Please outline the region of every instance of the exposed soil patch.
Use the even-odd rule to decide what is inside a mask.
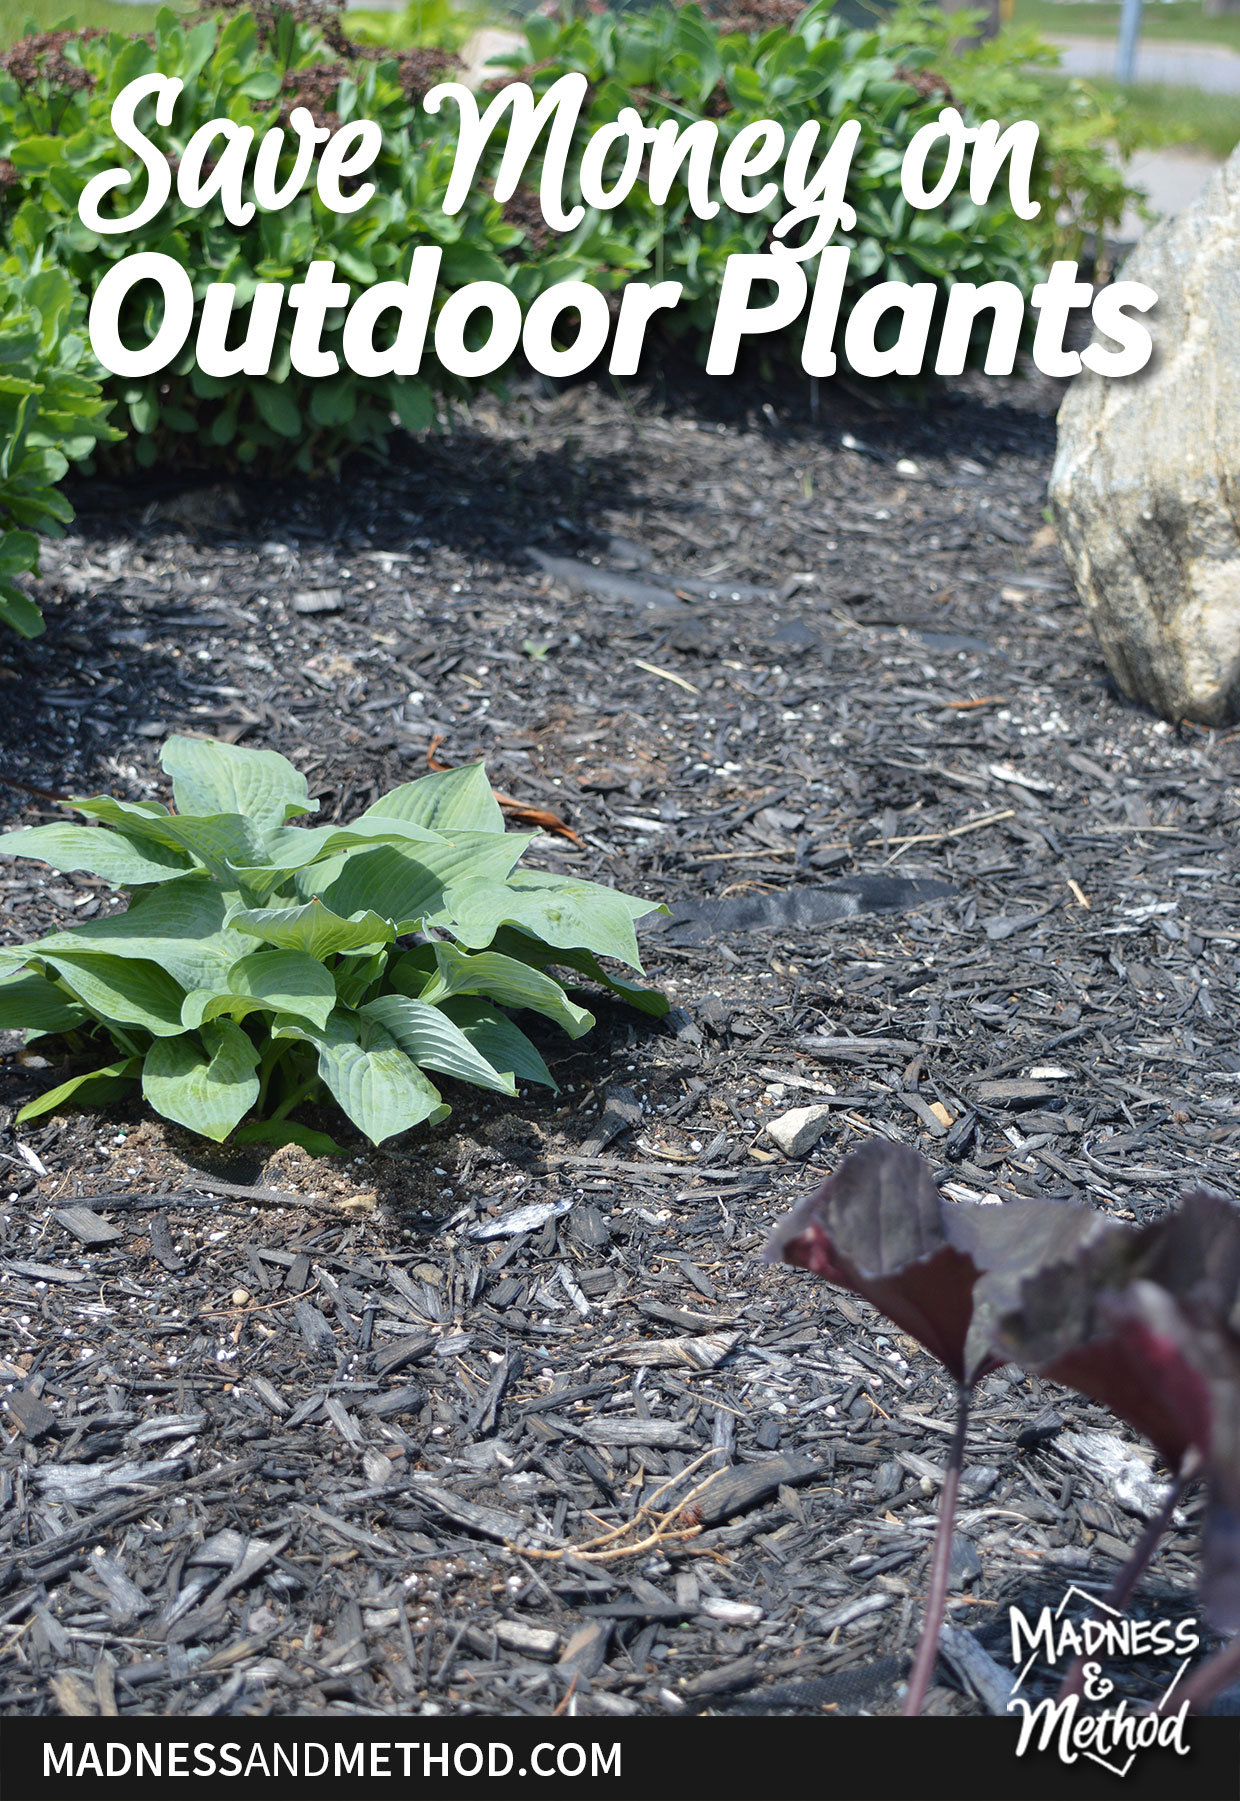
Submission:
[[[47,639],[0,650],[1,805],[11,826],[57,815],[41,793],[164,794],[155,752],[174,729],[278,748],[306,772],[327,818],[350,815],[427,763],[485,758],[497,789],[560,816],[583,840],[541,836],[530,859],[680,904],[679,923],[643,935],[649,971],[675,1002],[663,1027],[600,999],[598,1031],[577,1043],[541,1034],[562,1092],[510,1102],[457,1089],[446,1125],[340,1162],[207,1150],[133,1106],[6,1132],[1,1195],[0,1707],[41,1712],[491,1711],[621,1713],[711,1708],[892,1710],[916,1634],[952,1401],[930,1361],[865,1306],[758,1259],[768,1227],[821,1171],[875,1130],[918,1144],[963,1199],[1053,1192],[1145,1220],[1192,1180],[1235,1190],[1240,1127],[1236,1021],[1238,734],[1178,733],[1117,699],[1078,610],[1042,512],[1056,397],[1047,384],[975,383],[917,412],[828,400],[817,424],[796,410],[574,391],[478,404],[463,430],[333,486],[80,489],[78,528],[46,557]],[[1068,1582],[1101,1590],[1139,1532],[1106,1458],[1139,1454],[1127,1433],[1068,1394],[999,1372],[980,1391],[950,1618],[1008,1668],[1006,1605],[1057,1604]],[[0,863],[0,943],[112,905],[95,881]],[[1192,1610],[1194,1497],[1141,1592],[1143,1612]],[[832,1119],[804,1166],[777,1151],[766,1124],[815,1101]],[[54,1078],[9,1041],[0,1072],[3,1119]],[[977,1710],[945,1663],[933,1707]]]

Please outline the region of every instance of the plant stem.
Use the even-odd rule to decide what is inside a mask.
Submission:
[[[286,1048],[282,1042],[277,1040],[270,1040],[261,1050],[259,1064],[259,1075],[260,1087],[254,1110],[261,1117],[263,1113],[272,1076],[278,1063]]]
[[[960,1477],[963,1465],[971,1392],[970,1387],[960,1382],[957,1387],[957,1415],[950,1456],[942,1487],[923,1627],[902,1711],[906,1717],[920,1714],[937,1658],[940,1633],[946,1609],[950,1561]]]
[[[269,1116],[271,1122],[284,1120],[317,1088],[319,1080],[317,1074],[306,1079],[301,1085],[291,1089],[278,1106],[273,1109]]]
[[[1173,1689],[1159,1708],[1158,1712],[1177,1712],[1187,1703],[1190,1712],[1203,1712],[1216,1697],[1240,1676],[1240,1633],[1237,1633],[1200,1667],[1188,1682]]]
[[[1174,1511],[1189,1484],[1200,1471],[1200,1458],[1191,1451],[1185,1456],[1178,1478],[1172,1485],[1163,1506],[1147,1525],[1128,1560],[1101,1601],[1101,1606],[1124,1610],[1138,1582],[1169,1525]],[[1057,1696],[1057,1702],[1061,1703],[1083,1690],[1083,1674],[1088,1655],[1080,1653],[1065,1675]]]

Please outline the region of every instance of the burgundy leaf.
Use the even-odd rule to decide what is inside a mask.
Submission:
[[[914,1151],[876,1137],[843,1161],[834,1173],[775,1228],[765,1254],[768,1262],[779,1259],[808,1270],[871,1301],[888,1318],[918,1340],[960,1380],[964,1379],[964,1347],[972,1312],[972,1288],[977,1275],[971,1261],[948,1243],[942,1220],[942,1204],[929,1165]]]
[[[1240,1213],[1226,1197],[1205,1189],[1183,1195],[1179,1210],[1147,1228],[1099,1235],[1057,1270],[1039,1269],[992,1298],[979,1288],[979,1308],[991,1314],[991,1340],[1026,1369],[1074,1388],[1112,1411],[1150,1439],[1177,1472],[1190,1457],[1203,1466],[1209,1495],[1203,1538],[1202,1597],[1212,1623],[1222,1631],[1240,1631],[1240,1335]]]
[[[975,1321],[974,1292],[981,1276],[989,1272],[994,1299],[1015,1293],[1020,1277],[1047,1260],[1060,1258],[1108,1224],[1092,1210],[1050,1200],[1019,1200],[995,1208],[953,1203],[940,1195],[930,1165],[910,1148],[876,1137],[845,1159],[831,1176],[776,1227],[766,1251],[767,1260],[783,1259],[863,1296],[929,1350],[960,1382],[972,1382],[1007,1360],[992,1345],[990,1318]]]
[[[998,1206],[943,1203],[945,1228],[955,1248],[967,1254],[979,1274],[973,1296],[973,1314],[966,1346],[966,1362],[974,1367],[994,1369],[1009,1359],[996,1331],[997,1318],[1036,1272],[1053,1291],[1064,1281],[1065,1273],[1092,1247],[1094,1256],[1105,1256],[1117,1242],[1133,1231],[1089,1207],[1050,1198],[1019,1198]]]
[[[1189,1449],[1210,1456],[1214,1382],[1228,1383],[1233,1355],[1240,1368],[1240,1340],[1230,1353],[1228,1323],[1240,1291],[1240,1216],[1224,1196],[1200,1189],[1184,1196],[1178,1211],[1142,1231],[1114,1224],[1079,1242],[1065,1259],[979,1287],[978,1311],[990,1321],[990,1342],[1024,1367],[1072,1387],[1110,1409],[1146,1435],[1176,1469]]]
[[[1116,1321],[1116,1337],[1130,1361],[1127,1383],[1111,1395],[1098,1394],[1119,1415],[1147,1434],[1175,1468],[1190,1451],[1203,1459],[1208,1504],[1203,1527],[1200,1591],[1208,1619],[1220,1632],[1240,1631],[1240,1394],[1240,1340],[1202,1303],[1210,1282],[1195,1283],[1185,1300],[1150,1282],[1138,1282],[1108,1306]],[[1101,1387],[1096,1369],[1089,1369],[1090,1394]]]
[[[1187,1353],[1171,1299],[1158,1287],[1135,1284],[1121,1296],[1104,1297],[1103,1312],[1110,1322],[1110,1331],[1038,1366],[1038,1373],[1070,1387],[1105,1406],[1149,1439],[1174,1471],[1191,1449],[1208,1458],[1211,1439],[1211,1399],[1209,1382]]]

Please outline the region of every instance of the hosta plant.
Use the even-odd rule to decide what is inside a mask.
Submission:
[[[32,1118],[68,1103],[110,1100],[138,1085],[156,1112],[215,1142],[234,1136],[336,1148],[289,1118],[301,1104],[328,1095],[374,1143],[449,1113],[431,1074],[514,1096],[519,1081],[556,1086],[541,1053],[510,1014],[539,1013],[576,1038],[594,1022],[549,970],[557,966],[586,976],[655,1016],[667,1010],[664,998],[605,969],[601,957],[641,970],[633,923],[658,905],[589,882],[516,867],[533,834],[508,832],[481,765],[432,774],[393,790],[348,825],[304,823],[316,807],[303,776],[283,756],[202,739],[172,737],[161,752],[175,807],[96,796],[69,803],[89,823],[57,822],[0,836],[0,854],[37,857],[58,870],[88,872],[129,893],[127,907],[0,952],[0,1028],[63,1034],[91,1065],[28,1104],[18,1118]]]

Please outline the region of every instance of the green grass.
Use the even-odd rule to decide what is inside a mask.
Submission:
[[[494,15],[461,4],[459,0],[410,0],[402,12],[367,11],[364,5],[348,9],[345,22],[351,36],[363,43],[395,48],[417,47],[441,49],[456,54],[482,25],[496,22]]]
[[[1130,119],[1151,142],[1173,145],[1225,159],[1240,141],[1240,95],[1205,92],[1189,87],[1144,84],[1125,89],[1101,77],[1090,81],[1114,103],[1122,97]],[[1012,25],[1060,37],[1081,36],[1118,39],[1121,7],[1106,0],[1014,0]],[[1213,44],[1240,51],[1240,13],[1206,17],[1200,0],[1172,0],[1143,7],[1141,41]]]
[[[26,33],[27,22],[32,21],[38,31],[49,31],[71,21],[80,28],[144,33],[153,26],[160,6],[119,4],[109,0],[0,0],[0,48],[8,48]]]
[[[1225,160],[1240,141],[1240,95],[1206,93],[1196,89],[1150,84],[1122,88],[1116,83],[1100,78],[1090,78],[1088,85],[1099,92],[1116,111],[1122,109],[1144,145],[1172,147]],[[1045,74],[1042,79],[1048,84],[1065,84],[1069,77]]]
[[[124,4],[114,0],[0,0],[0,49],[8,48],[24,35],[28,21],[39,31],[50,31],[70,21],[79,27],[142,33],[152,28],[160,4]],[[360,25],[371,27],[357,32],[362,41],[402,45],[415,43],[440,45],[455,50],[484,21],[481,15],[450,4],[450,0],[415,0],[406,14],[356,12],[353,16]],[[166,0],[176,11],[194,11],[187,0]]]
[[[1099,0],[1035,0],[1014,0],[1013,24],[1060,36],[1118,37],[1121,6]],[[1221,44],[1240,50],[1240,14],[1205,17],[1200,0],[1170,0],[1166,3],[1148,4],[1143,8],[1141,39]]]
[[[1219,94],[1188,88],[1154,85],[1138,85],[1126,90],[1114,89],[1114,99],[1124,98],[1130,116],[1150,139],[1225,160],[1240,142],[1240,95]]]

